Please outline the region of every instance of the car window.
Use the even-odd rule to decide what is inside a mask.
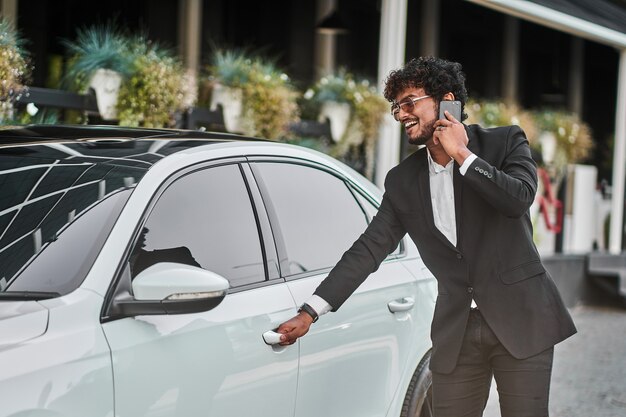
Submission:
[[[14,280],[10,282],[6,291],[24,291],[57,293],[61,295],[67,294],[78,287],[82,282],[90,269],[130,194],[132,190],[128,189],[110,195],[96,203],[84,212],[47,242],[39,251],[33,259]],[[42,227],[32,234],[32,240],[22,239],[1,254],[8,256],[2,257],[4,269],[9,270],[16,264],[20,263],[24,254],[32,253],[34,247],[40,246],[42,231],[46,229]],[[0,280],[0,288],[4,281]]]
[[[132,278],[151,265],[161,262],[175,262],[197,266],[216,273],[228,279],[232,287],[258,282],[265,280],[265,272],[258,230],[248,192],[238,165],[233,164],[205,169],[188,174],[170,184],[159,198],[147,219],[130,258]]]
[[[279,230],[284,242],[284,248],[288,261],[288,265],[281,264],[282,272],[285,276],[332,267],[367,227],[367,218],[344,181],[325,171],[312,167],[296,164],[260,162],[254,165],[255,174],[259,176],[261,185],[268,198],[263,199],[279,224],[272,227]]]
[[[48,292],[62,295],[71,292],[81,284],[94,261],[130,194],[130,190],[146,171],[145,167],[124,166],[115,158],[108,156],[108,149],[101,149],[102,158],[87,158],[82,155],[80,145],[73,149],[63,145],[19,146],[0,149],[0,291]]]
[[[368,199],[364,197],[361,193],[355,190],[354,193],[361,205],[367,213],[368,217],[368,224],[378,212],[378,206],[373,203]],[[401,254],[403,249],[402,248],[402,240],[394,251],[390,255],[391,257],[395,257]]]

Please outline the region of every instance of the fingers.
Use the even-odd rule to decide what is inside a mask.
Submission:
[[[446,110],[444,113],[446,117],[446,119],[437,119],[434,125],[437,131],[438,130],[442,130],[439,128],[453,127],[453,126],[458,124],[459,125],[461,124],[453,115]]]
[[[280,345],[284,346],[294,344],[298,338],[303,336],[308,332],[310,325],[298,315],[287,321],[283,323],[278,327],[277,332],[282,334],[281,339]]]
[[[455,123],[460,123],[449,111],[445,110],[444,109],[444,114],[448,120],[454,124]]]

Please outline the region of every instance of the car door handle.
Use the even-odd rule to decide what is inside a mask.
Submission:
[[[280,343],[280,338],[281,334],[273,331],[268,331],[262,334],[264,342],[268,345],[276,345]]]
[[[388,307],[391,313],[408,311],[413,307],[415,303],[414,298],[410,297],[405,297],[400,300],[395,300],[388,303]]]

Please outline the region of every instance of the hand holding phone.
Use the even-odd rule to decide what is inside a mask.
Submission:
[[[461,122],[462,115],[461,110],[461,102],[457,100],[445,100],[440,102],[439,111],[439,119],[447,120],[444,112],[447,110],[457,121]]]

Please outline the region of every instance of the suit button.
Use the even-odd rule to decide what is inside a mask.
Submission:
[[[463,257],[463,255],[459,253],[458,252],[456,256],[458,260],[459,259],[462,259]]]
[[[473,287],[468,287],[467,290],[468,293],[471,294],[472,294],[474,290]]]
[[[475,168],[476,171],[479,171],[480,169],[477,165]]]

